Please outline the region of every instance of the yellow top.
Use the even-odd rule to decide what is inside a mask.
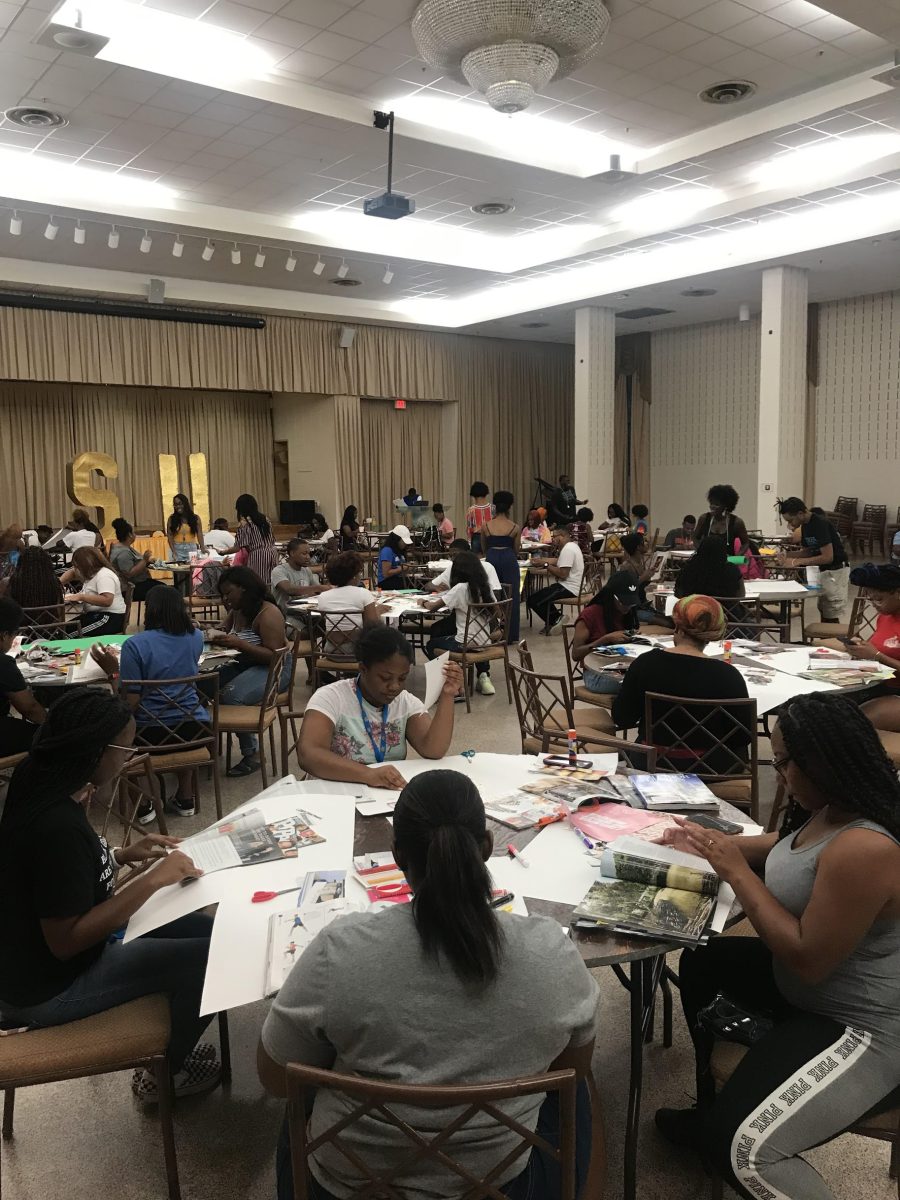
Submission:
[[[190,528],[186,523],[182,523],[177,532],[172,535],[172,541],[177,544],[199,544],[197,536],[192,532]]]

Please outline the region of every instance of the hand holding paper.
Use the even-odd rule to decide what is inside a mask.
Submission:
[[[445,652],[436,658],[429,661],[425,665],[425,671],[426,687],[424,701],[426,708],[430,709],[435,705],[443,692],[447,692],[451,695],[456,695],[462,685],[462,672],[458,664],[450,662],[449,652]]]

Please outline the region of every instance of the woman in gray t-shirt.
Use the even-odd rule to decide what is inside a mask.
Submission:
[[[794,698],[782,709],[772,739],[775,766],[793,803],[811,815],[799,830],[781,836],[731,837],[687,823],[669,841],[705,858],[733,888],[758,938],[716,938],[706,948],[683,953],[679,973],[682,1002],[698,1056],[698,1109],[658,1111],[657,1126],[670,1141],[702,1150],[742,1197],[776,1196],[785,1200],[833,1200],[833,1193],[801,1153],[840,1134],[900,1085],[900,781],[871,724],[852,701],[833,695],[811,694]],[[697,1014],[719,994],[775,1023],[752,1046],[716,1099],[707,1068],[713,1038],[697,1027]]]
[[[403,790],[394,811],[394,854],[414,892],[414,902],[343,917],[320,933],[298,961],[273,1004],[262,1031],[259,1058],[262,1081],[269,1090],[284,1095],[284,1065],[293,1061],[388,1082],[427,1085],[472,1084],[537,1074],[553,1066],[573,1066],[583,1075],[590,1070],[597,988],[577,950],[555,921],[496,912],[491,906],[491,878],[486,866],[494,844],[486,829],[483,803],[472,781],[457,772],[439,770],[416,776]],[[520,1139],[482,1113],[449,1138],[448,1153],[477,1176],[498,1164]],[[410,1153],[410,1141],[376,1113],[364,1117],[344,1130],[340,1139],[362,1159],[384,1171]],[[350,1197],[363,1181],[351,1162],[326,1144],[311,1158],[311,1196],[318,1200]],[[449,1198],[466,1190],[461,1178],[424,1158],[410,1166],[396,1182],[406,1197]],[[320,1091],[311,1115],[312,1137],[317,1136],[353,1109],[353,1102],[337,1092]],[[502,1102],[502,1109],[531,1130],[550,1120],[539,1094]],[[494,1186],[529,1190],[540,1165],[519,1157],[494,1179]],[[404,1109],[405,1119],[426,1138],[448,1124],[446,1112]],[[580,1133],[579,1175],[585,1174],[590,1145],[587,1088],[579,1094]],[[279,1148],[279,1200],[293,1196],[285,1145]]]

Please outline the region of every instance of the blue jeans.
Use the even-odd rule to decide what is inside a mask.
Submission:
[[[257,705],[263,700],[269,667],[259,664],[246,666],[237,662],[228,664],[219,671],[219,705]],[[258,740],[255,734],[239,733],[238,739],[242,755],[246,757],[253,757],[258,751]],[[279,691],[285,690],[289,684],[292,662],[289,654],[285,659],[279,684]]]
[[[107,943],[99,957],[62,993],[40,1004],[17,1009],[0,1002],[4,1021],[39,1027],[57,1026],[105,1011],[140,997],[160,993],[168,994],[171,1016],[169,1059],[172,1070],[177,1071],[213,1017],[199,1015],[213,920],[202,913],[194,912],[127,944],[118,939]]]
[[[622,675],[618,673],[598,671],[586,666],[583,672],[583,684],[586,689],[596,694],[617,694],[622,687]]]
[[[499,1189],[511,1200],[558,1200],[562,1188],[559,1164],[544,1155],[538,1148],[533,1148],[524,1171]],[[590,1164],[592,1141],[592,1120],[590,1096],[586,1082],[582,1081],[577,1085],[575,1123],[576,1145],[576,1198],[581,1196]],[[286,1115],[281,1128],[276,1155],[276,1170],[277,1200],[294,1200],[290,1152],[290,1138],[288,1121]],[[559,1146],[559,1106],[558,1093],[546,1097],[539,1111],[536,1132],[552,1145]],[[310,1200],[336,1200],[311,1174],[307,1177]]]

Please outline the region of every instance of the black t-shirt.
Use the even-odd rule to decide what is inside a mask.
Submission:
[[[8,716],[10,712],[9,694],[27,690],[28,686],[19,669],[15,660],[7,654],[0,654],[0,717]]]
[[[820,563],[820,570],[828,570],[837,569],[846,565],[848,561],[840,536],[836,528],[823,516],[813,512],[808,522],[801,527],[801,543],[807,552],[816,555],[826,546],[830,544],[833,549],[833,559],[831,564],[824,565]]]
[[[639,727],[639,741],[646,742],[645,717],[645,695],[649,692],[676,697],[715,700],[746,698],[748,694],[744,679],[735,667],[721,660],[678,654],[659,649],[649,651],[637,658],[625,673],[621,689],[613,701],[612,715],[619,728]],[[704,763],[693,762],[690,757],[669,760],[661,753],[658,764],[660,770],[676,770],[701,774],[734,774],[735,760],[729,749],[740,755],[751,739],[749,728],[736,729],[728,717],[724,716],[705,726],[690,742],[691,748],[704,757]],[[675,713],[669,723],[676,737],[688,736],[694,723],[692,716],[700,717],[703,710],[697,709],[695,714]],[[716,740],[727,737],[728,749],[705,754]],[[658,734],[657,746],[667,744]]]
[[[24,1007],[44,1002],[60,994],[101,955],[106,939],[64,962],[56,958],[46,944],[40,922],[44,918],[80,916],[110,897],[114,887],[114,871],[106,842],[90,826],[83,806],[61,791],[58,796],[46,793],[23,798],[22,802],[40,802],[33,820],[3,820],[0,830],[0,1006]],[[16,785],[15,778],[10,785],[11,797]]]

